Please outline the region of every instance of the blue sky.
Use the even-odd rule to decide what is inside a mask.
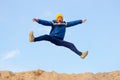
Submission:
[[[96,73],[97,72],[105,72],[117,70],[120,70],[120,57],[119,59],[120,53],[120,35],[120,9],[119,0],[98,0],[100,1],[92,0],[58,0],[36,0],[32,1],[28,0],[1,0],[0,3],[0,38],[0,70],[7,70],[16,72],[23,71],[29,71],[33,70],[40,69],[47,71],[55,71],[61,73],[75,73],[92,72]],[[28,36],[30,31],[34,31],[34,34],[36,37],[45,34],[49,34],[49,32],[51,28],[32,22],[32,18],[38,18],[47,20],[51,20],[55,19],[55,15],[58,13],[62,13],[64,16],[64,20],[67,21],[71,21],[81,19],[87,19],[87,22],[85,24],[81,24],[67,29],[65,40],[74,43],[79,50],[82,51],[88,50],[89,54],[87,58],[83,60],[78,56],[67,48],[61,47],[56,46],[48,42],[42,41],[44,42],[30,43],[28,40],[29,36]]]

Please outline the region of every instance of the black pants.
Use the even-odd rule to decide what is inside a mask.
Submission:
[[[66,47],[70,49],[78,55],[81,56],[82,54],[82,52],[78,51],[76,47],[75,48],[74,44],[63,40],[63,39],[55,37],[48,35],[45,35],[37,37],[34,39],[34,42],[39,41],[44,41],[42,40],[49,41],[54,44],[58,46],[62,46]]]

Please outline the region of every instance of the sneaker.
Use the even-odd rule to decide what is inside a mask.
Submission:
[[[33,32],[32,30],[29,34],[29,40],[30,42],[34,42],[34,37]]]
[[[83,59],[88,55],[88,51],[85,51],[85,53],[84,51],[80,57]]]

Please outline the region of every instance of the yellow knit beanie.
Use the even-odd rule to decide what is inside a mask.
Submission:
[[[56,16],[56,20],[60,17],[64,18],[63,17],[63,15],[61,14],[57,14]]]

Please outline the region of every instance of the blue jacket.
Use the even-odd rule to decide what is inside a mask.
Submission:
[[[70,27],[75,25],[83,23],[82,22],[82,20],[79,20],[68,22],[63,21],[61,24],[58,24],[56,20],[50,21],[48,21],[40,19],[39,18],[38,23],[46,26],[51,26],[52,27],[49,35],[54,36],[59,38],[64,39],[65,34],[67,26],[68,27]]]

